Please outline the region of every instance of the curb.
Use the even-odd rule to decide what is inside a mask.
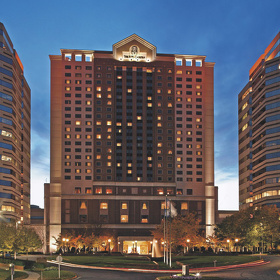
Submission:
[[[61,265],[76,268],[98,269],[101,270],[110,270],[121,271],[132,272],[153,273],[180,273],[182,272],[181,268],[180,270],[159,270],[141,269],[125,268],[103,267],[99,267],[83,265],[79,265],[70,263],[61,262]],[[264,265],[270,263],[270,261],[268,261],[258,260],[258,261],[242,264],[224,266],[216,267],[193,268],[192,267],[189,271],[194,273],[197,272],[211,272],[225,270],[229,269],[233,269],[249,267]],[[54,264],[58,264],[58,262],[56,261],[46,261],[49,263]],[[280,274],[280,269],[279,272]]]

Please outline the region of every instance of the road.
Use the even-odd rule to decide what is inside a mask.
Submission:
[[[245,268],[239,269],[231,269],[222,271],[214,272],[206,272],[201,275],[203,276],[214,276],[224,280],[237,280],[241,279],[256,280],[275,280],[280,279],[280,275],[277,274],[277,272],[280,268],[280,256],[277,255],[273,256],[263,256],[265,261],[270,261],[270,263],[265,265]],[[63,270],[67,270],[75,272],[78,276],[78,280],[93,280],[91,279],[102,280],[104,279],[109,280],[154,280],[157,276],[162,276],[165,274],[149,273],[133,272],[129,272],[109,270],[90,269],[82,268],[74,268],[63,266],[62,267]],[[165,275],[172,275],[169,273]],[[29,255],[29,259],[31,258]]]
[[[205,273],[202,275],[209,276],[215,276],[225,280],[241,279],[268,280],[273,280],[280,279],[280,275],[277,274],[277,272],[280,268],[280,256],[276,255],[274,256],[265,256],[262,258],[266,261],[270,261],[270,263],[265,265],[240,269],[232,270],[228,270],[217,272]]]

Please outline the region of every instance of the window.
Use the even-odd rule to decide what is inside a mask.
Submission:
[[[128,215],[121,215],[121,223],[128,223]]]
[[[186,202],[182,202],[181,205],[181,210],[188,210],[188,203]]]
[[[96,187],[95,189],[95,193],[98,194],[102,194],[102,188],[100,187]]]
[[[123,210],[127,210],[128,209],[128,205],[127,202],[122,202],[121,205],[121,209]]]
[[[108,203],[104,202],[101,202],[100,205],[100,209],[106,210],[107,208],[108,210]]]
[[[113,192],[112,188],[106,188],[106,194],[113,194]]]
[[[85,193],[87,194],[91,194],[92,193],[92,189],[90,188],[85,188]]]
[[[77,194],[81,194],[81,188],[79,187],[75,187],[74,193]]]

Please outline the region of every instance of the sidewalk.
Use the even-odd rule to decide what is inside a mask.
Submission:
[[[25,270],[23,272],[28,274],[29,276],[26,278],[24,279],[31,280],[37,280],[41,277],[40,276],[38,273],[32,272]]]

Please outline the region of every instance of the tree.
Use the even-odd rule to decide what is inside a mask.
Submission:
[[[216,237],[220,240],[228,239],[232,240],[239,239],[238,244],[241,246],[252,247],[257,247],[261,245],[265,242],[270,244],[270,248],[273,248],[273,243],[280,239],[280,235],[279,228],[280,230],[279,212],[276,206],[263,206],[254,208],[252,207],[242,210],[235,214],[231,216],[227,217],[216,227],[215,232]]]
[[[183,246],[181,247],[186,247],[195,242],[199,239],[199,221],[194,213],[190,213],[185,216],[177,215],[176,217],[168,219],[166,226],[169,233],[170,226],[171,222],[171,241],[174,247]],[[160,225],[157,226],[155,230],[151,231],[151,232],[155,239],[163,241],[164,235],[164,222],[162,221]]]

